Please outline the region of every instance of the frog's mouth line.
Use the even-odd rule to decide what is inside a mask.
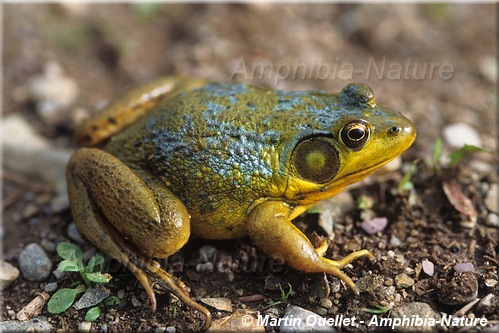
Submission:
[[[353,173],[345,175],[341,178],[331,183],[324,188],[318,191],[309,192],[304,194],[304,198],[297,201],[301,205],[308,205],[317,203],[318,201],[326,199],[334,196],[338,194],[344,190],[344,188],[365,178],[369,176],[382,166],[390,162],[399,156],[400,154],[392,158],[372,166],[369,168],[356,173]]]

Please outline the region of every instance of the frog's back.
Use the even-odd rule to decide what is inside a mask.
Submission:
[[[341,104],[338,95],[321,92],[282,92],[241,84],[211,84],[196,90],[179,94],[171,100],[164,101],[140,120],[112,139],[106,149],[136,170],[146,170],[155,177],[159,178],[177,195],[181,198],[194,219],[201,217],[213,225],[222,225],[226,228],[244,228],[242,221],[247,217],[247,211],[257,199],[272,197],[282,197],[286,187],[289,157],[296,143],[305,137],[317,134],[337,132],[339,120],[346,115],[360,117],[363,109],[350,105]],[[231,238],[243,235],[231,230]],[[225,238],[218,233],[215,238]]]

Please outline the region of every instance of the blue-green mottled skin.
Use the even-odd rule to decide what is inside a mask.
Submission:
[[[245,236],[244,221],[252,204],[261,198],[284,197],[283,186],[276,188],[276,184],[285,184],[290,171],[291,154],[297,142],[306,137],[317,134],[331,135],[335,138],[343,125],[351,119],[368,119],[381,117],[386,124],[393,120],[386,116],[390,111],[378,106],[374,108],[358,105],[339,95],[322,92],[286,92],[239,84],[211,84],[193,91],[181,93],[171,100],[167,100],[150,111],[149,115],[114,137],[105,149],[126,163],[138,174],[146,172],[161,179],[172,191],[182,199],[192,217],[192,233],[202,236],[205,226],[219,226],[231,230],[231,237]],[[290,203],[296,198],[287,198]],[[222,217],[220,211],[227,212]]]

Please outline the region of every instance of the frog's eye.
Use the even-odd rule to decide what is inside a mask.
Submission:
[[[305,180],[321,184],[329,181],[338,173],[340,166],[340,162],[338,153],[331,143],[331,139],[320,137],[315,137],[299,142],[293,153],[293,161],[295,169],[300,177]]]
[[[353,150],[358,150],[362,148],[366,143],[369,139],[370,135],[370,129],[364,121],[360,120],[354,120],[346,124],[340,131],[340,137],[342,142],[349,148]]]

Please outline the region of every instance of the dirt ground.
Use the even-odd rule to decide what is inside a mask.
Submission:
[[[499,320],[498,229],[490,214],[498,207],[486,206],[486,198],[497,184],[498,159],[496,153],[472,153],[454,168],[443,165],[439,173],[432,162],[433,145],[450,124],[463,123],[478,132],[481,147],[497,152],[497,43],[497,6],[493,4],[368,4],[240,4],[236,5],[146,4],[3,4],[3,117],[18,114],[55,149],[77,148],[71,136],[79,123],[107,100],[134,86],[161,75],[193,76],[216,82],[241,81],[287,90],[323,90],[337,92],[350,81],[370,84],[380,104],[402,112],[416,124],[419,137],[403,157],[403,169],[381,176],[374,175],[366,185],[349,190],[353,198],[365,197],[373,202],[368,214],[389,219],[385,229],[372,235],[360,228],[365,213],[358,208],[349,209],[336,218],[328,258],[340,258],[355,250],[369,249],[377,260],[359,259],[345,270],[362,291],[358,297],[336,279],[319,274],[305,274],[274,263],[251,244],[250,240],[216,241],[192,239],[182,251],[169,259],[169,268],[190,287],[193,298],[229,298],[234,311],[255,311],[281,318],[290,303],[327,317],[343,314],[369,320],[373,314],[366,309],[385,309],[384,317],[403,304],[425,302],[438,313],[455,314],[477,297],[453,305],[447,299],[473,292],[480,299],[492,293],[492,304],[463,310],[461,316],[485,318],[492,324]],[[19,253],[28,243],[53,244],[68,240],[67,229],[72,220],[69,208],[53,211],[54,185],[39,177],[6,167],[2,166],[3,259],[17,266]],[[196,331],[202,316],[167,294],[158,295],[158,312],[151,313],[145,291],[129,272],[117,267],[107,288],[123,300],[119,305],[104,309],[92,326],[94,332],[160,332],[175,326],[176,332]],[[46,75],[50,68],[74,83],[75,96],[48,116],[40,105],[41,98],[28,88],[35,77]],[[9,320],[51,282],[58,281],[58,287],[69,287],[72,279],[50,276],[45,282],[31,282],[21,276],[3,292],[2,319]],[[72,309],[60,315],[49,314],[44,306],[42,313],[56,329],[75,331],[86,313]],[[297,219],[295,224],[316,242],[330,235],[318,224],[318,214],[310,213]],[[402,192],[396,190],[403,175],[415,160],[414,190]],[[215,266],[214,272],[201,272],[195,267],[204,262],[200,256],[208,244],[217,250],[210,260]],[[293,290],[286,304],[268,305],[282,298],[277,284]],[[455,264],[472,262],[472,272],[457,273]],[[421,264],[426,259],[434,264],[434,275],[427,275]],[[211,308],[215,320],[232,313]],[[403,273],[413,280],[408,287],[399,281]],[[377,331],[381,328],[361,326],[354,330]],[[444,140],[444,156],[454,149]],[[47,252],[55,264],[59,260],[54,250]],[[465,331],[480,331],[485,327],[473,327]],[[94,247],[87,243],[82,250],[89,251]],[[452,327],[451,332],[463,331],[462,327]],[[355,329],[344,327],[337,330],[347,332]],[[266,327],[267,332],[277,331],[276,327]],[[215,269],[228,262],[223,271]]]

